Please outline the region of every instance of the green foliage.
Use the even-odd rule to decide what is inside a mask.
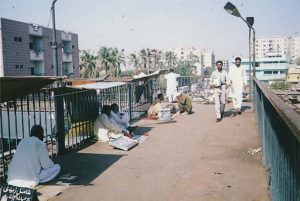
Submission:
[[[155,49],[146,48],[141,50],[137,53],[133,53],[129,54],[128,59],[128,63],[134,67],[136,72],[132,73],[142,72],[146,73],[151,72],[162,69],[168,69],[173,68],[175,72],[183,76],[193,75],[196,69],[195,64],[199,62],[199,56],[191,53],[184,58],[179,60],[176,54],[172,51],[168,51],[164,53],[161,50]],[[124,76],[131,76],[131,72],[122,73],[120,69],[122,64],[125,64],[125,56],[124,51],[125,50],[111,47],[100,47],[96,55],[95,55],[88,50],[82,50],[80,57],[80,76],[84,78],[95,78],[101,75],[105,74],[113,77]]]
[[[207,67],[204,71],[204,75],[210,76],[215,69],[210,67]]]
[[[275,81],[275,82],[271,84],[271,88],[275,90],[286,90],[290,88],[290,84],[289,84],[285,82],[279,81]]]
[[[121,71],[121,77],[133,77],[133,76],[135,73],[135,71],[131,70],[127,70],[125,71]]]
[[[175,67],[174,72],[180,74],[181,76],[185,76],[192,75],[195,68],[194,66],[183,64],[179,65],[176,69]]]
[[[80,55],[80,77],[87,78],[92,78],[99,77],[99,69],[97,65],[97,56],[93,55],[94,54],[89,51],[91,50],[83,50]]]

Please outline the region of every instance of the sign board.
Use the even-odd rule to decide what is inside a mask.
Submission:
[[[158,120],[161,121],[171,121],[171,112],[170,108],[166,108],[164,109],[160,109],[158,112]]]
[[[36,196],[36,190],[30,188],[20,187],[10,185],[6,185],[6,184],[0,187],[1,188],[0,195],[0,201],[34,201],[38,200]]]

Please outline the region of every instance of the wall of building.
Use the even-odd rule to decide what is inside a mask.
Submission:
[[[20,76],[31,75],[34,62],[30,61],[30,50],[29,45],[30,39],[29,28],[30,24],[25,23],[7,19],[1,18],[1,24],[2,42],[2,46],[0,50],[3,51],[3,58],[0,57],[0,63],[3,62],[3,74],[0,76]],[[53,64],[53,50],[51,46],[51,42],[53,41],[53,32],[51,28],[42,27],[42,47],[41,51],[44,55],[43,60],[43,71],[37,72],[34,72],[39,75],[52,76],[56,76],[56,71]],[[79,77],[79,59],[78,38],[77,34],[70,33],[72,36],[71,47],[72,45],[72,59],[73,73],[72,77]],[[57,30],[56,35],[58,44],[60,44],[58,48],[58,76],[67,76],[62,69],[62,31]],[[37,67],[42,64],[36,61]],[[43,74],[39,73],[43,72]]]
[[[256,78],[262,82],[266,82],[276,80],[286,80],[287,76],[288,66],[288,60],[286,56],[287,55],[284,55],[280,57],[270,57],[260,58],[256,59],[256,65],[257,67],[255,68],[256,72]],[[245,68],[247,75],[249,74],[249,64],[248,59],[242,59],[242,67]],[[251,68],[251,75],[253,71],[252,65]]]
[[[3,48],[2,41],[2,30],[1,32],[2,28],[2,20],[0,17],[0,77],[4,76],[4,72],[3,61],[3,50],[2,46]]]
[[[2,36],[3,66],[3,76],[12,76],[31,75],[31,69],[29,53],[29,42],[28,25],[24,23],[6,19],[1,18],[1,23]]]

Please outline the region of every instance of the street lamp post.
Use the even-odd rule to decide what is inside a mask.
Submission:
[[[55,4],[57,0],[53,0],[51,9],[52,11],[52,16],[53,32],[53,40],[52,44],[53,52],[53,67],[55,70],[55,75],[57,76],[59,75],[58,64],[58,51],[57,53],[58,46],[56,34],[55,17]]]
[[[254,79],[256,75],[255,70],[255,29],[253,28],[254,18],[252,17],[247,17],[246,20],[242,17],[238,10],[232,3],[229,2],[228,1],[224,7],[224,8],[228,13],[234,16],[239,17],[246,23],[249,28],[249,94],[252,93],[253,93],[254,96],[254,92],[252,90],[253,87],[252,86],[251,67],[251,29],[253,32],[253,58],[252,56],[253,62],[252,67],[253,73],[253,77]]]

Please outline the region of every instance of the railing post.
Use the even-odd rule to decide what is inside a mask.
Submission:
[[[64,107],[63,98],[61,95],[61,89],[59,89],[55,91],[55,106],[56,124],[56,133],[58,154],[64,153],[65,151],[65,137],[64,132],[65,134],[64,127]]]
[[[128,92],[127,90],[128,96],[128,108],[129,118],[130,122],[132,119],[132,96],[131,95],[132,91],[131,86],[132,88],[131,84],[132,85],[130,82],[127,86],[128,86]]]

